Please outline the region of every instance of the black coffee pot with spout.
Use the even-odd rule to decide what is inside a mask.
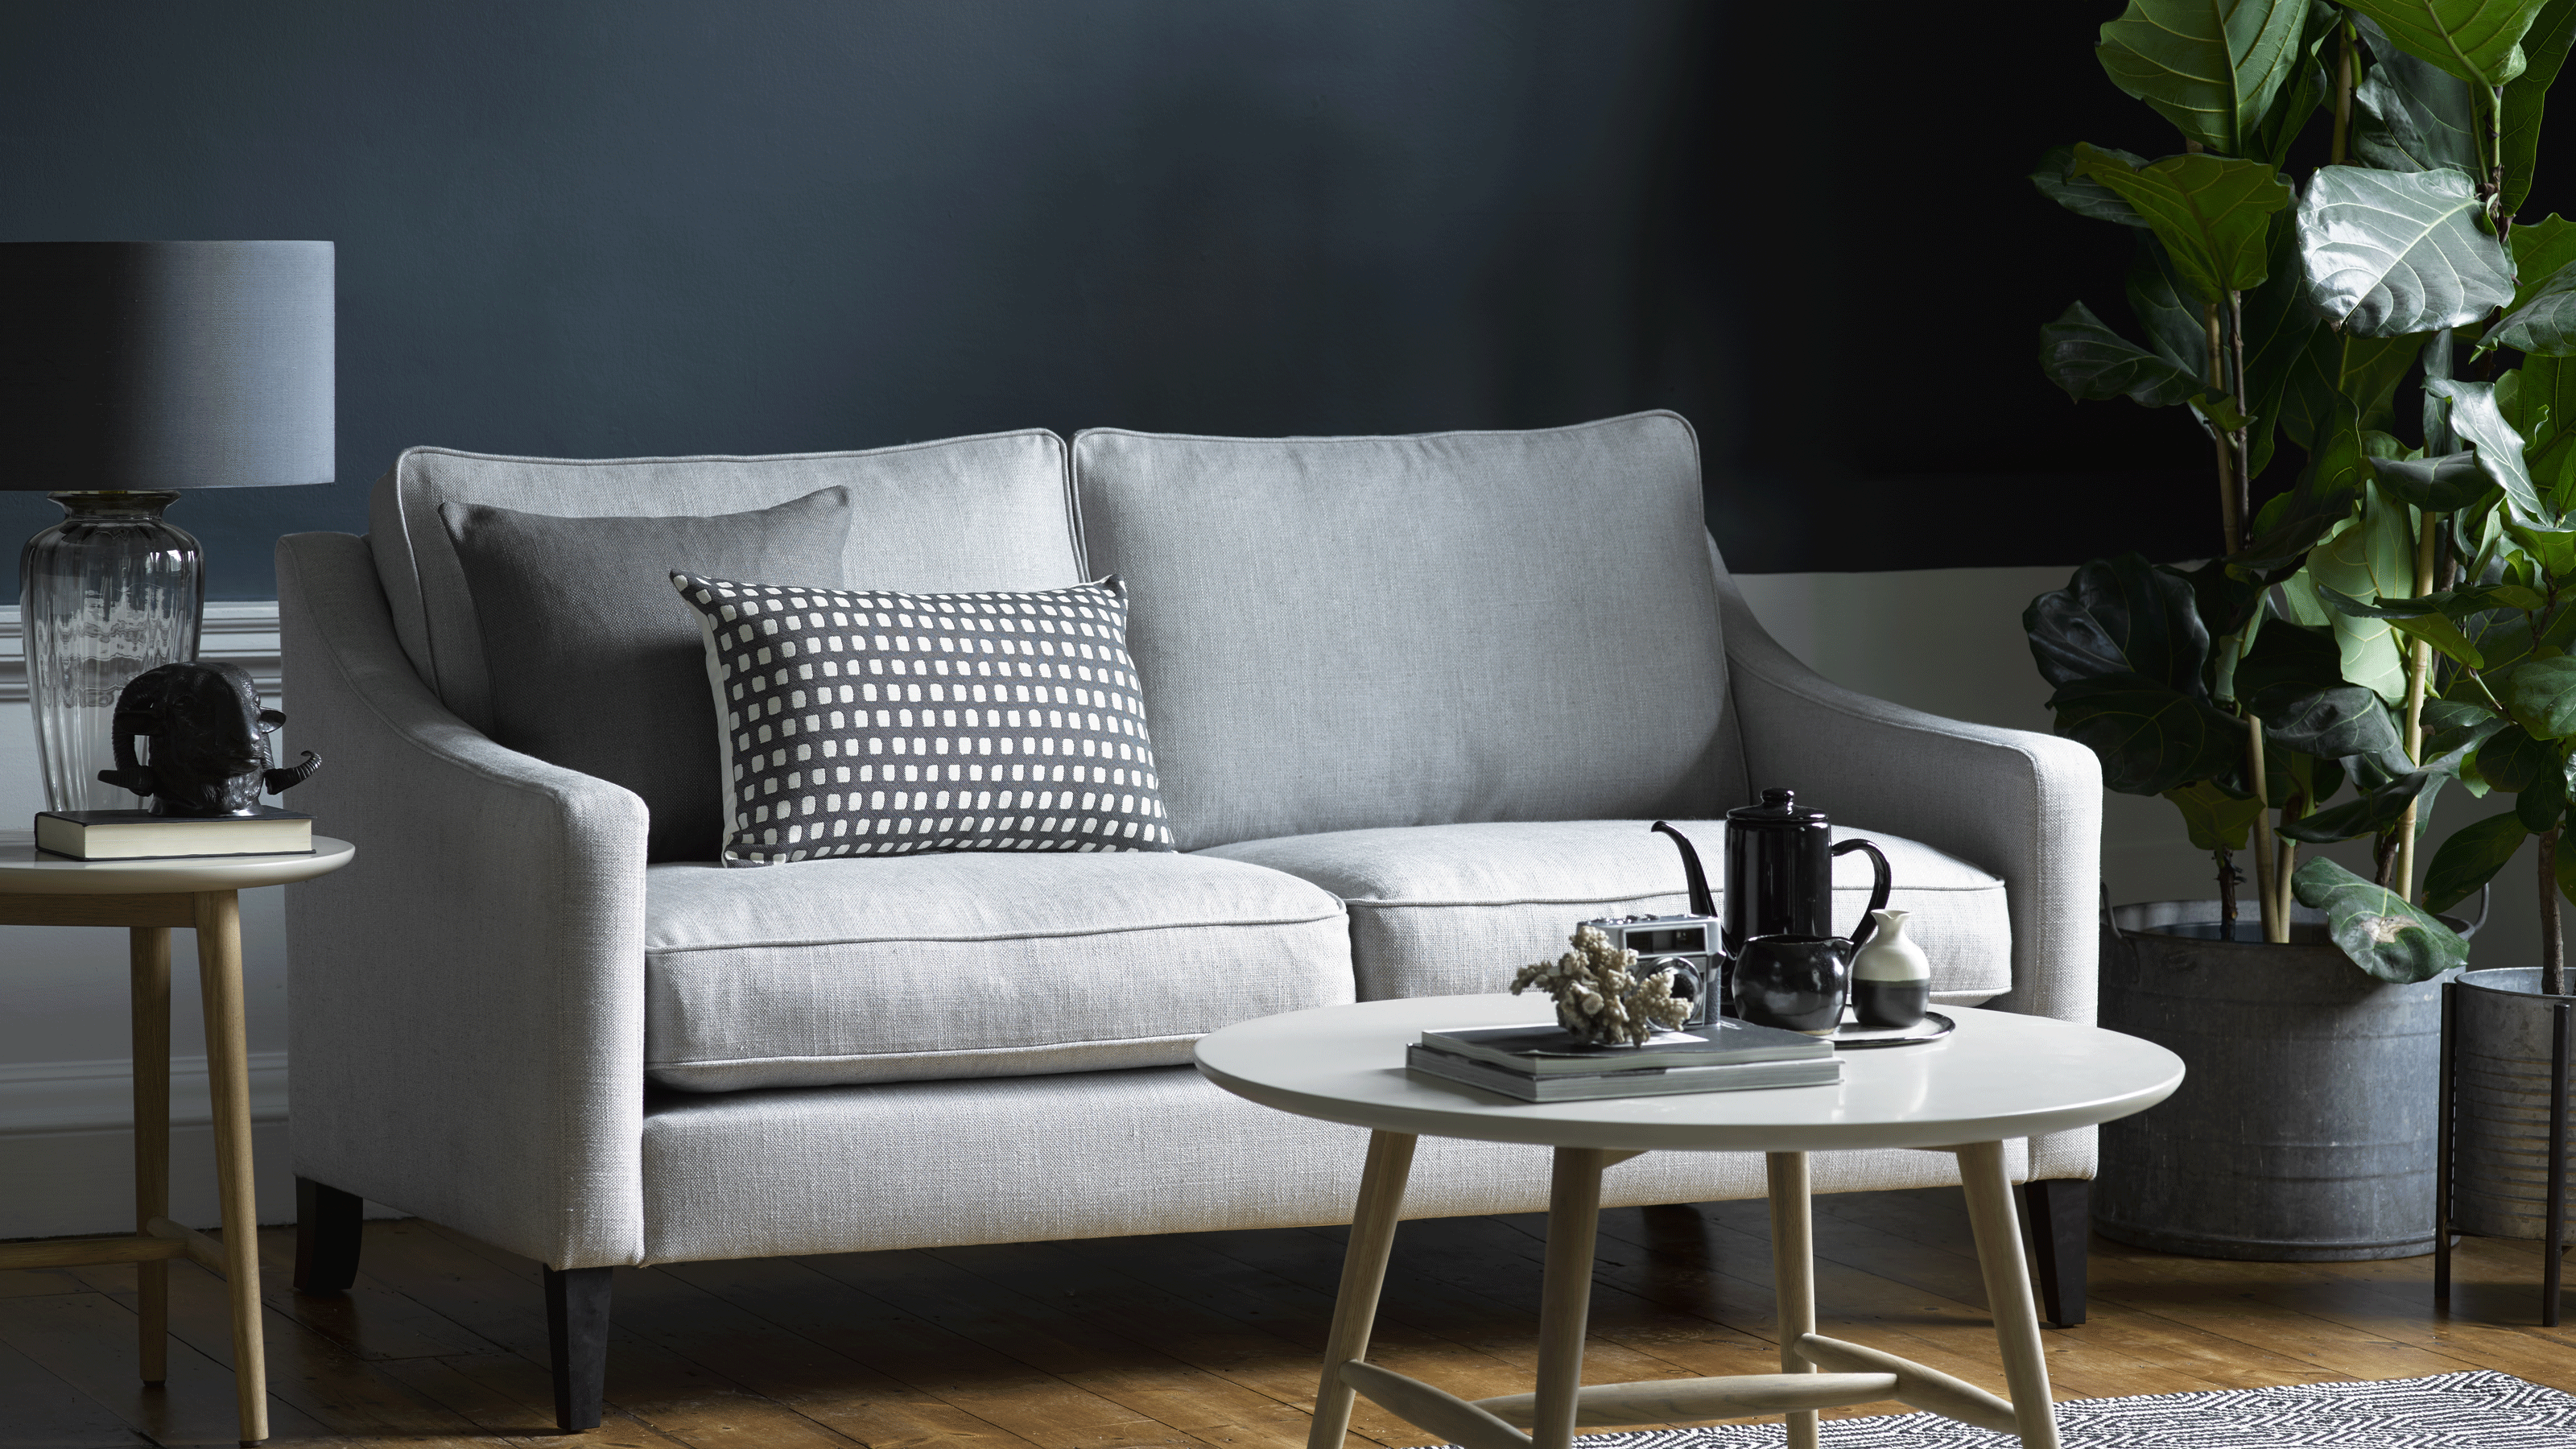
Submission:
[[[1875,925],[1871,913],[1887,906],[1891,883],[1889,864],[1875,843],[1860,838],[1833,843],[1829,818],[1823,811],[1798,808],[1791,788],[1764,789],[1761,803],[1728,811],[1725,835],[1723,943],[1731,957],[1751,938],[1769,935],[1833,937],[1833,857],[1857,851],[1867,854],[1875,868],[1871,899],[1848,938],[1855,948],[1869,940]]]

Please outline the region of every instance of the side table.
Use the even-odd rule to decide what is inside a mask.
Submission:
[[[81,862],[43,855],[22,835],[0,840],[0,925],[125,927],[130,933],[135,1123],[136,1231],[130,1235],[0,1245],[0,1269],[135,1263],[138,1271],[141,1378],[159,1384],[167,1373],[168,1260],[184,1257],[226,1278],[230,1303],[241,1444],[256,1445],[268,1437],[237,891],[311,879],[348,865],[357,851],[348,842],[317,837],[313,854]],[[169,1220],[168,1214],[170,930],[175,927],[195,930],[215,1132],[223,1237],[218,1240]]]
[[[2136,1038],[2046,1018],[1951,1007],[1957,1031],[1931,1043],[1847,1055],[1840,1085],[1534,1104],[1407,1073],[1403,1049],[1425,1030],[1542,1021],[1547,1005],[1505,995],[1394,1000],[1321,1008],[1237,1024],[1203,1038],[1194,1050],[1199,1071],[1217,1085],[1270,1108],[1372,1130],[1323,1367],[1308,1449],[1342,1449],[1355,1390],[1422,1429],[1466,1449],[1568,1449],[1577,1428],[1784,1413],[1788,1449],[1817,1449],[1818,1409],[1891,1399],[2017,1438],[2026,1449],[2059,1449],[2046,1369],[2007,1173],[2006,1140],[2090,1125],[2150,1108],[2179,1086],[2184,1066],[2171,1051]],[[1585,1386],[1580,1378],[1603,1171],[1649,1151],[1761,1151],[1767,1160],[1781,1373]],[[1368,1342],[1419,1135],[1553,1147],[1535,1392],[1470,1401],[1366,1360]],[[2010,1398],[1903,1358],[1817,1333],[1809,1197],[1810,1152],[1904,1147],[1957,1155]]]

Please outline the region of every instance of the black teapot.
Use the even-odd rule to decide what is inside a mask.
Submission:
[[[1745,940],[1768,935],[1835,937],[1832,920],[1833,858],[1858,850],[1873,862],[1875,877],[1872,895],[1848,941],[1853,949],[1867,941],[1875,927],[1870,913],[1886,907],[1891,884],[1889,862],[1874,843],[1860,838],[1833,843],[1829,818],[1821,811],[1798,808],[1791,788],[1764,789],[1761,803],[1728,811],[1725,835],[1723,943],[1730,956],[1739,953]]]

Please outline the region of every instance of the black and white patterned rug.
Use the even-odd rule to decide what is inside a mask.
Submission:
[[[2576,1445],[2576,1397],[2494,1371],[2472,1371],[2399,1381],[2312,1384],[2062,1402],[2056,1412],[2065,1449],[2303,1449],[2307,1445],[2341,1449],[2527,1449]],[[1823,1449],[2011,1449],[2018,1440],[1926,1413],[1826,1421],[1821,1436]],[[1582,1436],[1582,1449],[1754,1449],[1783,1443],[1783,1425],[1776,1423]]]

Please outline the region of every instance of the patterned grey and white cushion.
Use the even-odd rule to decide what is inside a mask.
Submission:
[[[674,572],[671,583],[699,613],[722,735],[726,865],[764,865],[823,858],[958,851],[1172,851],[1138,679],[1126,649],[1125,589],[1116,577],[1048,592],[927,594],[811,588],[727,581]]]

